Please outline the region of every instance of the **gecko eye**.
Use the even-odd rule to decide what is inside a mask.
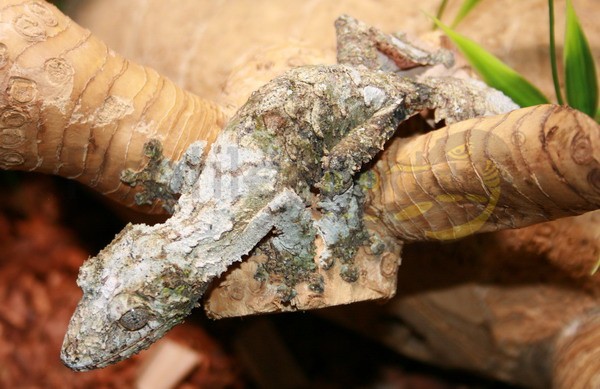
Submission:
[[[132,331],[136,331],[142,328],[146,325],[150,318],[150,314],[147,309],[140,307],[136,307],[138,308],[133,308],[126,312],[119,318],[118,322],[122,326],[127,330]]]

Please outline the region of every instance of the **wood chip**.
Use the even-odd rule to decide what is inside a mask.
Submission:
[[[146,354],[146,359],[141,369],[140,374],[135,384],[136,389],[170,389],[175,387],[179,383],[195,368],[202,362],[202,355],[192,349],[175,342],[168,339],[164,339],[156,344],[152,350]]]

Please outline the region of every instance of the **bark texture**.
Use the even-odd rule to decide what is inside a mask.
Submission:
[[[160,0],[87,0],[74,3],[75,20],[90,29],[120,53],[145,65],[151,66],[183,87],[203,97],[226,106],[239,96],[240,89],[258,79],[258,83],[245,90],[234,110],[241,106],[251,92],[284,70],[304,64],[334,63],[336,43],[333,21],[342,14],[351,15],[386,32],[404,31],[417,36],[431,32],[431,22],[421,11],[434,15],[440,0],[422,0],[417,3],[409,0],[312,0],[290,3],[257,0],[250,2],[231,0],[199,3],[195,0],[180,0],[177,8]],[[548,16],[546,0],[495,0],[479,6],[459,25],[458,30],[480,43],[529,79],[549,97],[553,96],[550,67],[548,61]],[[600,40],[600,27],[596,21],[598,6],[597,0],[576,0],[574,4],[592,48],[596,63],[600,63],[600,52],[594,48]],[[564,0],[555,0],[557,45],[561,51],[563,34]],[[460,6],[461,1],[452,1],[448,4],[446,21],[450,21]],[[242,83],[227,83],[232,74],[242,70],[246,76]],[[264,33],[267,25],[270,33]]]
[[[141,170],[148,161],[144,146],[149,139],[158,139],[162,145],[162,158],[174,162],[181,158],[189,145],[198,139],[210,144],[219,132],[224,118],[217,106],[184,91],[155,71],[129,62],[111,50],[101,41],[63,15],[54,7],[44,2],[13,0],[0,3],[0,91],[0,168],[50,173],[77,180],[128,206],[136,206],[135,196],[140,190],[153,189],[140,186],[135,190],[120,180],[121,172],[126,169]],[[138,196],[138,205],[151,204],[159,212],[161,202],[144,201],[144,197]],[[171,200],[177,193],[165,193],[166,201]],[[148,212],[154,210],[147,206],[142,209]],[[155,197],[162,201],[160,193],[155,193]]]
[[[451,240],[465,237],[476,233],[494,231],[507,228],[518,228],[567,216],[580,214],[597,209],[600,204],[600,127],[588,116],[570,108],[545,105],[513,111],[500,116],[467,120],[411,139],[396,139],[385,151],[371,172],[377,176],[376,183],[369,193],[371,200],[367,213],[374,219],[382,222],[402,241]]]

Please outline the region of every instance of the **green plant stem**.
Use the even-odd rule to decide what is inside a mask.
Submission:
[[[436,19],[441,20],[443,14],[447,5],[448,1],[449,0],[442,0],[438,8],[436,15]],[[433,26],[434,31],[438,26],[434,21]]]
[[[451,28],[455,29],[458,25],[472,10],[481,0],[464,0],[454,20],[451,25]]]
[[[550,50],[550,60],[552,72],[552,76],[554,85],[555,92],[558,104],[563,105],[564,103],[561,90],[558,76],[558,72],[556,54],[555,40],[554,21],[554,0],[548,0],[549,16],[549,28]]]

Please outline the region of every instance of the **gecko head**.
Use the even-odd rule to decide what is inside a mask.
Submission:
[[[188,271],[176,259],[170,258],[165,252],[163,243],[166,238],[153,227],[142,225],[128,225],[110,244],[95,257],[90,258],[81,268],[77,283],[83,289],[83,295],[72,317],[62,346],[61,359],[71,369],[81,371],[103,367],[127,358],[148,347],[188,315],[205,289],[205,283],[193,283],[193,269]]]

